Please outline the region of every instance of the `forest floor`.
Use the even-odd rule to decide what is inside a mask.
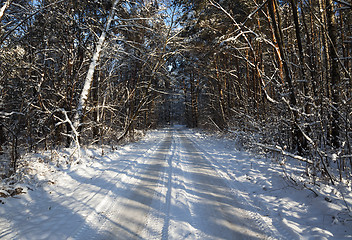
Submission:
[[[80,160],[71,161],[69,157],[73,150],[69,149],[25,155],[21,161],[21,182],[14,185],[5,182],[1,183],[0,196],[6,196],[11,188],[17,193],[24,192],[11,197],[0,197],[0,239],[176,239],[352,239],[352,216],[348,208],[352,207],[352,195],[350,186],[333,186],[321,183],[315,185],[303,184],[304,165],[288,159],[283,163],[243,151],[235,150],[235,141],[203,134],[178,126],[149,132],[141,141],[121,146],[116,149],[105,148],[103,157],[100,149],[92,148],[82,149]]]

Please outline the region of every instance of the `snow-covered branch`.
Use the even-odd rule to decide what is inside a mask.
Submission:
[[[284,150],[279,146],[275,146],[267,145],[259,143],[253,143],[258,146],[266,149],[272,151],[281,153],[282,155],[290,157],[297,160],[311,164],[313,164],[313,162],[311,160],[301,156],[294,154],[291,153]]]
[[[81,156],[81,153],[79,139],[79,134],[77,130],[72,122],[68,116],[67,111],[64,109],[59,109],[55,111],[63,113],[65,118],[63,119],[60,118],[56,116],[54,116],[54,117],[61,122],[55,124],[56,127],[63,124],[68,123],[70,126],[73,133],[74,134],[62,134],[70,137],[74,140],[76,147],[76,148],[78,152],[78,160]]]

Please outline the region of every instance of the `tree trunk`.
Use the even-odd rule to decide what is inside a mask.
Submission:
[[[1,8],[0,11],[0,21],[4,15],[5,10],[7,9],[10,4],[11,1],[9,0],[7,0]]]
[[[268,5],[269,7],[269,12],[272,19],[274,33],[278,46],[284,69],[285,76],[286,82],[288,85],[290,92],[290,103],[295,106],[297,103],[296,98],[293,87],[293,83],[291,74],[288,66],[287,61],[284,50],[283,41],[283,36],[281,26],[281,21],[280,16],[278,12],[278,9],[276,9],[276,0],[271,0]]]
[[[289,104],[289,108],[293,107],[293,108],[297,107],[297,102],[295,94],[293,85],[293,81],[287,61],[286,55],[284,50],[283,41],[283,37],[281,25],[281,20],[279,12],[278,12],[276,0],[270,0],[268,3],[269,14],[270,14],[272,21],[275,38],[276,38],[283,64],[286,82],[288,85],[290,95]],[[297,128],[299,116],[296,110],[292,111],[293,116],[292,133],[292,137],[293,147],[297,148],[298,152],[301,153],[303,152],[302,145],[304,139],[301,131]]]
[[[339,66],[337,53],[334,48],[337,46],[336,23],[334,12],[334,2],[331,0],[326,0],[327,14],[327,22],[328,34],[330,39],[329,44],[329,53],[331,65],[330,79],[331,91],[331,98],[333,107],[332,108],[331,131],[331,142],[334,147],[339,147],[339,132],[340,132],[338,123],[339,121],[338,105],[339,103],[339,91],[338,86],[340,82]]]
[[[115,0],[110,12],[105,28],[101,34],[99,38],[89,67],[88,72],[86,76],[84,86],[81,93],[79,101],[77,106],[76,113],[74,119],[74,126],[77,130],[80,125],[82,120],[83,114],[83,110],[86,106],[87,99],[90,91],[96,66],[97,66],[102,48],[105,41],[106,35],[110,28],[111,23],[113,19],[115,12],[115,8],[120,1],[121,0]]]
[[[297,0],[291,0],[291,4],[292,8],[295,27],[296,38],[299,52],[300,72],[300,77],[303,82],[304,103],[305,107],[305,113],[310,114],[311,110],[309,109],[311,109],[309,101],[306,96],[309,92],[308,88],[309,89],[305,73],[305,65],[303,49],[302,42],[300,27],[298,13],[297,4]],[[301,143],[304,150],[307,148],[307,142],[304,137],[302,140],[303,142]],[[306,129],[307,132],[310,129]],[[302,13],[303,15],[303,10]]]
[[[326,17],[324,13],[325,11],[325,5],[323,1],[324,0],[319,0],[319,7],[321,15],[322,27],[322,35],[321,35],[324,48],[324,54],[325,58],[324,58],[326,70],[326,94],[330,99],[331,94],[331,90],[329,81],[330,75],[330,56],[328,51],[329,51],[328,41],[325,34],[326,30]]]
[[[3,145],[6,141],[5,133],[4,132],[3,127],[0,122],[0,155],[3,154],[3,150],[1,145]]]
[[[302,80],[307,80],[305,79],[304,62],[304,57],[302,44],[301,33],[300,29],[298,13],[297,6],[297,0],[290,0],[292,8],[294,21],[296,37],[299,52],[300,70]]]

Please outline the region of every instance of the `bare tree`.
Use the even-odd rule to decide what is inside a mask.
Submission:
[[[83,114],[83,109],[85,108],[88,95],[90,91],[96,66],[97,66],[99,59],[105,40],[107,34],[110,29],[111,24],[115,15],[115,9],[120,1],[121,0],[115,0],[111,8],[109,16],[106,25],[99,38],[98,39],[93,56],[92,57],[90,65],[85,79],[84,84],[79,100],[77,107],[73,125],[76,129],[79,127],[82,120]]]

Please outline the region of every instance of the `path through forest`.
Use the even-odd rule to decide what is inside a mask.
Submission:
[[[0,206],[0,239],[166,239],[301,239],[310,238],[325,239],[333,237],[337,239],[347,239],[352,236],[350,225],[348,215],[344,210],[344,203],[330,196],[331,201],[325,201],[325,196],[319,197],[313,196],[311,191],[297,189],[283,179],[281,167],[274,163],[254,157],[247,153],[233,150],[233,142],[201,135],[181,126],[177,126],[150,132],[144,140],[112,150],[101,156],[98,150],[87,149],[83,150],[81,162],[72,163],[69,168],[61,162],[67,159],[64,151],[60,152],[59,160],[54,164],[53,152],[50,156],[43,154],[27,156],[29,180],[21,185],[27,193],[13,198],[6,198]],[[290,174],[290,168],[287,164],[286,174]],[[346,200],[351,201],[350,196],[346,196]]]
[[[241,207],[231,194],[231,189],[217,172],[215,167],[205,158],[203,153],[181,129],[167,129],[166,135],[162,138],[158,147],[138,165],[134,169],[122,184],[126,186],[123,191],[120,191],[114,202],[104,210],[105,218],[98,231],[87,231],[87,227],[72,238],[76,239],[86,239],[94,235],[99,239],[150,239],[156,237],[163,239],[265,239],[264,232]]]

